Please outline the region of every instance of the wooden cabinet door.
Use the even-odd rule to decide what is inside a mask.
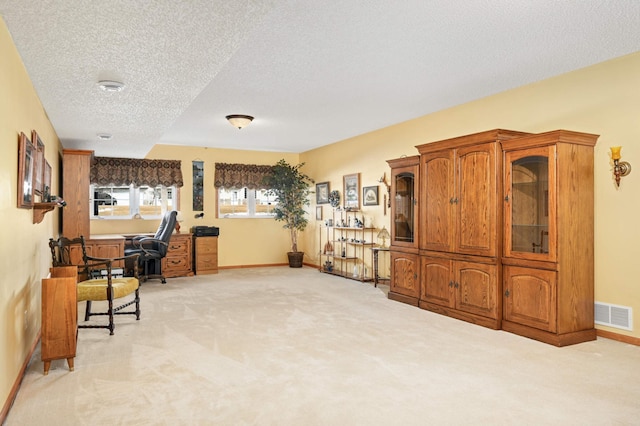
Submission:
[[[497,181],[498,171],[496,166],[497,144],[493,143],[487,143],[478,145],[460,148],[456,150],[456,180],[455,195],[452,202],[456,209],[455,220],[455,238],[454,251],[460,253],[494,257],[497,253],[498,240],[496,231],[497,213]]]
[[[455,275],[454,284],[456,295],[456,309],[470,313],[491,318],[498,318],[498,288],[497,269],[496,265],[461,261],[456,261],[454,264],[454,271]]]
[[[556,201],[556,145],[550,145],[505,152],[504,183],[504,257],[556,262],[557,258]],[[567,217],[575,217],[571,211],[567,211]],[[569,208],[576,208],[575,204]]]
[[[391,278],[390,291],[418,299],[420,290],[418,278],[419,276],[419,263],[418,254],[413,254],[393,251],[390,253],[391,261]]]
[[[86,247],[87,255],[100,258],[115,258],[124,256],[124,238],[114,238],[112,239],[98,239],[86,241]],[[124,265],[123,261],[118,261],[113,264],[114,267],[123,267]]]
[[[419,169],[419,159],[413,156],[415,164],[401,167],[397,166],[392,168],[391,173],[391,183],[390,202],[392,219],[390,233],[392,246],[405,247],[411,249],[418,249],[418,229],[419,212],[418,205],[419,181],[418,177]],[[405,159],[389,161],[390,165],[397,163]],[[411,160],[410,157],[407,162]]]
[[[446,150],[422,155],[422,165],[420,179],[420,187],[422,202],[420,210],[420,248],[429,250],[449,252],[453,251],[453,245],[455,228],[453,227],[455,210],[454,209],[454,150]]]
[[[453,276],[453,261],[446,259],[421,256],[421,281],[420,300],[451,308],[455,307],[455,296]]]
[[[543,270],[505,265],[503,268],[504,280],[504,320],[551,332],[557,332],[556,320],[557,312],[556,308],[557,294],[556,271]]]

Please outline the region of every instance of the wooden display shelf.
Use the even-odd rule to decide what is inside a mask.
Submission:
[[[53,210],[60,205],[56,202],[47,202],[43,203],[33,203],[33,224],[41,223],[46,213]]]

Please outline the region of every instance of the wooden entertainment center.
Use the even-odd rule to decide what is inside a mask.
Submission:
[[[594,201],[593,152],[598,136],[563,130],[534,134],[497,129],[417,146],[419,155],[388,161],[392,171],[391,282],[388,298],[494,329],[501,329],[558,346],[563,346],[595,339],[594,316]]]

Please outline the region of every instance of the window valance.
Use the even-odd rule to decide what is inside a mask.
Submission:
[[[234,164],[224,163],[215,163],[215,178],[214,185],[216,188],[237,189],[247,187],[250,189],[266,189],[263,183],[264,176],[271,173],[272,166],[267,165]]]
[[[128,185],[132,184],[135,186],[147,185],[153,187],[160,185],[168,187],[172,186],[183,187],[183,181],[180,160],[159,160],[101,157],[94,157],[91,165],[90,176],[90,180],[92,184],[107,185]]]

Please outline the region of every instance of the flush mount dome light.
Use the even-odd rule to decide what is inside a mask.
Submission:
[[[243,129],[242,128],[247,126],[251,123],[254,118],[254,117],[247,115],[243,115],[233,114],[235,115],[230,115],[226,116],[226,118],[230,123],[230,124],[239,129]]]
[[[97,134],[98,139],[102,141],[107,141],[112,139],[112,134],[106,133],[101,133]]]
[[[102,80],[98,82],[98,87],[104,91],[111,92],[119,92],[123,90],[125,86],[124,83],[116,81],[108,80]]]

